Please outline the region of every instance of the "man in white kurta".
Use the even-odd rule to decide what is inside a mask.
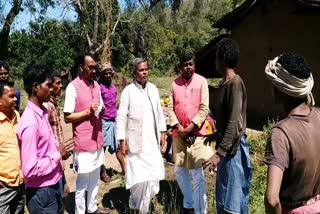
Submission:
[[[160,102],[159,93],[157,87],[153,84],[147,81],[148,71],[148,62],[140,58],[134,60],[133,67],[135,78],[134,82],[127,86],[122,93],[117,118],[117,139],[120,140],[120,150],[127,157],[126,180],[126,188],[130,190],[129,205],[131,209],[139,209],[139,212],[143,214],[148,212],[149,205],[151,200],[159,191],[159,181],[164,179],[164,165],[160,150],[160,146],[164,145],[164,140],[166,128],[165,119]]]

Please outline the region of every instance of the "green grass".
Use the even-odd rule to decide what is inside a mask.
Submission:
[[[160,97],[162,98],[170,95],[170,92],[173,80],[177,77],[175,76],[165,75],[167,76],[158,77],[154,77],[152,76],[149,78],[150,82],[151,82],[157,86],[159,90]]]
[[[208,85],[212,86],[216,88],[218,87],[220,82],[221,82],[222,78],[210,78],[212,79],[207,79],[208,83]]]
[[[250,213],[255,213],[259,214],[265,213],[264,202],[264,195],[266,190],[267,180],[267,166],[263,162],[264,158],[264,154],[266,143],[272,127],[274,125],[274,121],[269,121],[267,125],[263,127],[263,132],[260,134],[248,136],[248,141],[250,145],[251,160],[254,168],[253,172],[253,176],[251,181],[250,194],[249,207]]]

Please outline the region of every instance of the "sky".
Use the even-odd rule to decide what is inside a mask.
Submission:
[[[61,5],[54,8],[48,8],[46,14],[46,18],[50,19],[65,20],[75,21],[77,18],[77,14],[73,9],[72,7],[66,8],[65,7],[64,0],[59,0],[61,1]],[[25,11],[19,13],[17,17],[16,17],[12,26],[11,31],[12,32],[16,30],[21,30],[23,29],[28,30],[29,28],[29,22],[31,21],[35,21],[38,16],[36,15],[38,14],[32,14],[27,10],[23,10]],[[4,7],[3,14],[0,14],[0,18],[5,17],[11,8],[11,4],[12,0],[0,0],[0,7]],[[119,0],[120,6],[121,7],[125,6],[125,0]],[[39,9],[39,7],[36,8]]]
[[[75,21],[77,18],[77,13],[72,9],[74,8],[65,8],[63,4],[54,8],[48,8],[45,16],[47,19],[68,20]],[[35,14],[29,13],[31,12],[27,10],[23,10],[25,11],[20,12],[15,19],[11,29],[11,33],[12,31],[25,29],[28,30],[29,28],[29,23],[30,21],[34,21],[36,20],[38,16],[35,12]],[[9,11],[11,7],[10,2],[12,1],[4,0],[0,0],[2,6],[3,4],[4,6],[3,14],[1,14],[1,17],[6,16]]]

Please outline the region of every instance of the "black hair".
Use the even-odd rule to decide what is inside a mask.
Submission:
[[[89,53],[84,53],[86,54],[76,56],[76,58],[75,58],[73,67],[71,69],[71,75],[72,79],[74,79],[78,76],[80,72],[79,67],[80,65],[84,65],[85,63],[85,57],[89,56],[90,57],[93,59],[95,59],[94,55],[93,55]]]
[[[305,58],[301,55],[296,53],[285,53],[280,56],[277,62],[281,64],[281,65],[287,72],[296,77],[301,79],[305,79],[309,78],[311,73],[311,69],[310,65],[306,62]]]
[[[9,66],[7,62],[3,60],[0,60],[0,69],[4,68],[5,69],[9,72]]]
[[[31,94],[32,96],[32,88],[34,83],[42,84],[44,82],[48,79],[50,79],[53,69],[46,64],[37,64],[33,65],[30,65],[28,66],[23,74],[24,88],[30,98]]]
[[[228,38],[224,38],[217,43],[216,48],[216,57],[217,55],[218,59],[223,60],[223,61],[227,67],[233,69],[237,67],[240,59],[240,52],[238,44],[232,39]]]
[[[180,56],[179,58],[180,64],[181,64],[192,59],[194,60],[195,57],[193,53],[188,51],[185,51],[187,52],[183,52]]]
[[[6,82],[1,82],[0,85],[0,97],[2,97],[4,89],[5,86],[12,87],[14,87],[14,82],[8,81]]]
[[[90,58],[95,59],[94,55],[93,55],[89,53],[85,53],[87,54],[77,56],[75,62],[75,66],[79,66],[85,64],[85,58],[88,57],[92,57]]]
[[[50,78],[52,81],[53,82],[55,77],[57,77],[61,78],[62,77],[60,72],[57,70],[53,70],[51,73]]]

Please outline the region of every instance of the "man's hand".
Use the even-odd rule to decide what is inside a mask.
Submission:
[[[208,160],[204,161],[202,165],[205,170],[209,165],[209,170],[215,170],[215,169],[220,161],[221,159],[220,155],[217,153],[215,153],[215,154],[211,156]]]
[[[185,138],[186,137],[188,133],[185,129],[184,127],[179,124],[177,126],[178,133],[180,137]]]
[[[161,153],[164,153],[165,152],[166,144],[166,132],[161,132],[160,145],[160,149]]]
[[[72,138],[68,139],[64,144],[59,144],[59,151],[61,155],[63,160],[64,160],[68,159],[72,152],[74,148],[74,142]]]
[[[67,197],[69,195],[70,191],[70,189],[67,183],[64,185],[64,197]]]
[[[124,156],[128,155],[128,151],[127,142],[126,144],[125,140],[120,140],[120,148],[119,146],[120,151]]]
[[[179,124],[177,125],[178,131],[178,135],[179,133],[180,137],[184,138],[193,130],[195,126],[194,123],[191,122],[186,128],[185,128]]]
[[[216,140],[220,137],[220,133],[216,132],[208,135],[206,135],[202,138],[205,138],[204,143],[204,145],[208,145],[210,146],[213,141],[218,141]]]
[[[92,103],[90,109],[91,116],[92,114],[93,116],[98,109],[99,105],[96,103]]]
[[[101,119],[104,115],[105,111],[105,107],[106,106],[102,105],[102,108],[99,114],[99,119]]]

